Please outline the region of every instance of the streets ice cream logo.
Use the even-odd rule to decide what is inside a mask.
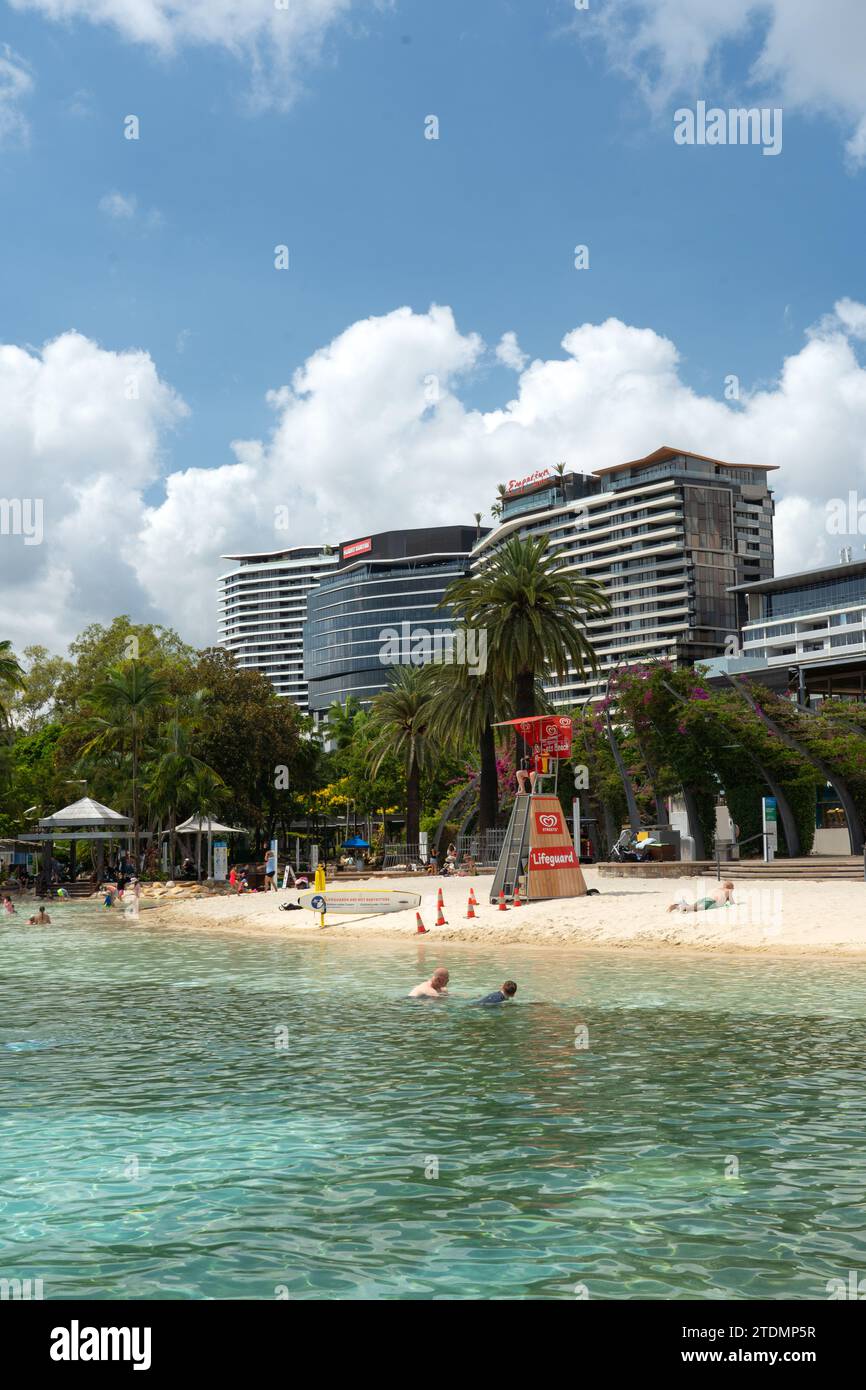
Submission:
[[[561,817],[555,812],[550,812],[546,813],[536,813],[536,825],[540,834],[555,834],[561,832],[562,827],[561,822]]]

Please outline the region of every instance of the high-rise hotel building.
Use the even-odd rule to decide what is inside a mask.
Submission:
[[[221,558],[237,562],[237,568],[219,577],[219,642],[230,651],[241,668],[258,670],[270,680],[279,695],[291,698],[303,711],[308,708],[307,685],[304,669],[303,632],[309,592],[339,564],[339,549],[319,545],[295,547],[275,552],[226,555]]]
[[[474,546],[472,568],[481,567],[495,548],[512,535],[547,534],[551,551],[565,567],[598,580],[613,603],[610,615],[587,622],[587,631],[599,657],[599,674],[570,672],[563,682],[551,677],[544,683],[555,705],[565,707],[602,697],[611,670],[642,658],[667,658],[682,666],[719,655],[741,626],[743,598],[730,589],[773,576],[772,496],[767,484],[768,465],[729,463],[663,445],[648,457],[582,474],[543,469],[525,479],[513,480],[504,493],[499,525]]]

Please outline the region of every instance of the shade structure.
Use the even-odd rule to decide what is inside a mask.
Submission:
[[[207,878],[211,878],[213,858],[212,848],[214,835],[233,835],[246,833],[241,829],[226,826],[211,817],[200,815],[193,815],[180,825],[176,827],[176,833],[180,835],[194,833],[198,836],[207,835]],[[197,871],[200,880],[201,874],[200,849],[200,838],[197,842]]]
[[[105,830],[118,829],[131,825],[131,818],[124,816],[92,798],[84,797],[47,817],[40,818],[38,823],[40,830],[69,829],[86,826]]]
[[[571,752],[572,734],[572,719],[568,716],[546,715],[536,715],[496,722],[492,727],[514,727],[535,752],[560,759],[569,757]]]
[[[206,816],[191,816],[185,821],[176,827],[176,834],[202,833],[207,834],[241,834],[246,833],[241,829],[229,827],[214,819]]]
[[[344,841],[344,848],[369,848],[369,842],[358,836],[354,836]]]

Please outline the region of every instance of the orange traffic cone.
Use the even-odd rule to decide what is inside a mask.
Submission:
[[[469,894],[469,901],[473,907],[478,905],[477,899],[474,891],[474,887],[470,887]]]
[[[477,917],[474,909],[475,905],[471,892],[468,901],[468,910],[466,915],[467,919],[474,919]]]
[[[515,884],[515,888],[512,907],[517,908],[522,906],[521,900],[519,894],[519,886]]]
[[[437,895],[437,909],[441,912],[444,908],[443,891],[440,886]]]
[[[435,924],[438,927],[442,926],[447,924],[444,915],[443,906],[440,904],[437,911],[437,918]]]
[[[416,934],[426,934],[428,930],[423,923],[419,912],[416,912]]]
[[[505,901],[504,889],[500,889],[498,908],[499,911],[508,911]]]

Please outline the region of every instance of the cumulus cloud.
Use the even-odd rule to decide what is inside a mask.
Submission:
[[[728,0],[722,5],[716,0],[610,0],[594,17],[578,16],[577,32],[590,31],[604,40],[612,65],[634,78],[657,110],[670,104],[672,93],[689,92],[716,100],[726,91],[723,70],[727,45],[743,45],[754,52],[749,77],[753,89],[787,109],[824,113],[841,121],[849,134],[845,148],[848,165],[856,169],[866,163],[866,86],[862,80],[866,58],[866,6],[855,0]],[[741,106],[744,92],[727,89]]]
[[[526,354],[520,349],[516,334],[513,330],[503,334],[496,349],[496,357],[501,364],[515,371],[521,371],[528,359]]]
[[[34,82],[29,64],[6,43],[0,46],[0,146],[5,144],[26,143],[29,137],[29,125],[21,108],[23,101],[33,92]]]
[[[461,398],[487,356],[480,336],[460,330],[449,307],[434,306],[424,314],[405,308],[354,323],[307,359],[287,383],[267,393],[275,421],[267,438],[236,440],[217,467],[170,469],[166,450],[186,408],[145,352],[109,352],[77,334],[65,334],[37,353],[16,347],[0,348],[0,444],[6,497],[45,497],[44,544],[26,547],[21,537],[0,535],[0,578],[11,590],[2,635],[58,647],[89,621],[122,612],[173,624],[189,640],[204,644],[216,639],[216,576],[232,566],[221,554],[344,540],[393,527],[470,522],[475,511],[489,508],[498,483],[560,460],[584,472],[644,455],[664,443],[738,462],[778,465],[771,478],[777,499],[777,572],[838,560],[840,545],[864,542],[832,534],[826,525],[828,500],[866,489],[866,372],[857,355],[866,327],[866,306],[843,298],[782,364],[776,381],[732,402],[695,391],[683,380],[677,346],[653,330],[613,320],[578,325],[563,336],[561,354],[524,364],[511,399],[491,411],[468,408]]]
[[[130,220],[134,218],[137,210],[137,200],[135,195],[125,195],[116,191],[103,195],[99,202],[99,210],[111,218],[118,220]]]
[[[167,56],[186,46],[205,45],[221,47],[247,62],[253,75],[253,101],[258,105],[289,106],[297,92],[301,67],[319,57],[323,42],[329,30],[358,0],[8,0],[13,9],[37,11],[54,21],[79,20],[111,26],[129,41],[144,44]]]

